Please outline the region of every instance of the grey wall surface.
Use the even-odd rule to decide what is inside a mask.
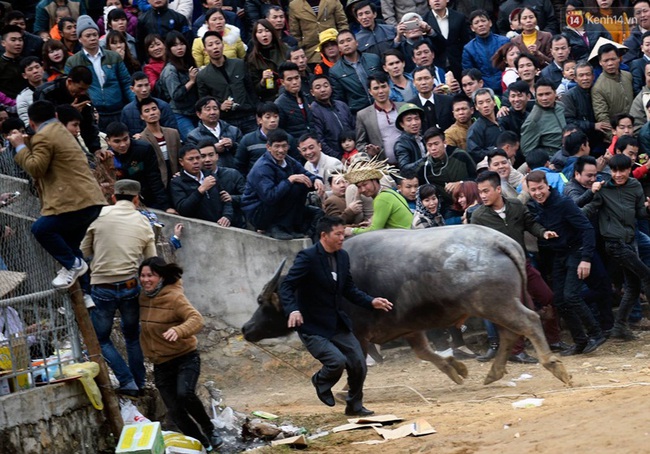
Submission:
[[[239,328],[248,320],[257,307],[256,299],[263,286],[270,278],[283,258],[287,257],[287,267],[290,266],[298,252],[311,244],[310,240],[279,241],[254,232],[233,228],[224,228],[213,223],[156,212],[159,218],[165,225],[164,231],[167,237],[173,235],[173,226],[179,222],[183,222],[182,248],[176,251],[177,262],[185,269],[183,277],[185,291],[190,301],[202,314],[216,316],[232,326]]]

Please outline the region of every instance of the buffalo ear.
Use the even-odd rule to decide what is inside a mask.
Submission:
[[[282,312],[283,311],[278,294],[275,291],[271,296],[270,300],[272,305],[278,312]]]

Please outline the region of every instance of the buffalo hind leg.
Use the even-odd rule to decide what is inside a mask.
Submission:
[[[467,378],[468,374],[467,367],[461,362],[452,357],[444,358],[436,354],[431,348],[428,340],[424,331],[419,331],[403,336],[407,341],[418,358],[431,362],[457,384],[462,384],[464,378]]]
[[[511,331],[514,333],[527,337],[533,345],[540,361],[544,367],[552,373],[557,378],[566,384],[571,386],[571,378],[564,366],[561,360],[551,353],[543,331],[539,316],[533,311],[527,308],[517,300],[516,311],[504,311],[498,314],[481,314],[501,327],[508,327],[500,329],[500,336],[507,331]],[[498,375],[499,369],[495,370],[495,365],[486,378],[485,384],[490,383],[501,378],[504,374]],[[505,371],[505,364],[511,346],[509,346],[507,351],[502,351],[503,343],[502,341],[495,361],[496,364],[499,354],[503,355],[503,368]]]

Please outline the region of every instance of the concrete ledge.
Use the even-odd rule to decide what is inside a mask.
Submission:
[[[77,381],[44,386],[0,397],[0,430],[25,424],[35,424],[42,420],[48,420],[54,417],[61,417],[64,413],[84,407],[89,406],[90,402],[81,383]]]

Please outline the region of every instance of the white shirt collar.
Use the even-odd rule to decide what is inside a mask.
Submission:
[[[418,93],[418,96],[423,107],[427,101],[429,101],[433,104],[435,104],[433,93],[431,94],[430,98],[426,98],[422,97],[420,93]]]
[[[443,16],[440,16],[432,10],[433,13],[436,19],[439,20],[448,19],[448,8],[445,8],[445,11]]]

